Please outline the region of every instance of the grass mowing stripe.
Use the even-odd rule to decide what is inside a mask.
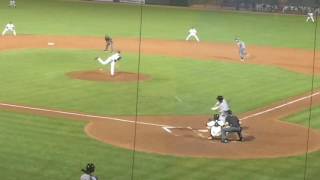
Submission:
[[[253,65],[248,65],[225,63],[210,61],[196,61],[188,59],[183,60],[176,58],[145,56],[145,61],[142,65],[142,73],[150,75],[153,80],[142,83],[139,95],[140,115],[169,114],[208,114],[216,94],[224,94],[231,103],[234,112],[240,113],[260,107],[275,101],[281,100],[307,91],[309,87],[309,76],[293,73],[276,68]],[[19,72],[17,76],[10,76],[10,74],[3,74],[3,78],[10,79],[10,84],[2,84],[4,88],[0,89],[0,101],[5,102],[12,102],[20,104],[57,109],[64,109],[68,111],[78,111],[92,114],[111,115],[127,115],[134,114],[134,94],[135,84],[125,84],[101,83],[68,79],[64,74],[78,68],[89,67],[100,67],[99,65],[83,60],[93,55],[95,51],[82,52],[76,51],[54,50],[47,52],[40,50],[33,50],[33,54],[25,51],[14,55],[8,53],[8,59],[0,62],[0,69],[6,69],[7,64],[15,64],[23,69],[30,64],[37,65],[36,74],[32,71]],[[55,56],[78,57],[72,61],[64,62],[64,66],[57,66],[59,60],[52,61],[49,57],[52,53]],[[137,57],[129,54],[125,56],[130,59],[128,64],[123,64],[121,68],[131,71],[135,63],[130,61]],[[253,103],[243,103],[243,97],[254,99]],[[171,70],[163,73],[164,64],[170,64]],[[223,80],[215,75],[219,72],[228,78]],[[22,56],[30,60],[24,61],[16,61],[11,59],[21,59]],[[37,75],[50,72],[50,77]],[[47,60],[39,59],[39,56],[48,58]],[[203,69],[203,73],[198,73],[198,69]],[[212,101],[207,100],[211,97]],[[236,72],[231,74],[227,72]],[[231,86],[236,88],[227,88]],[[179,97],[180,101],[175,97]]]

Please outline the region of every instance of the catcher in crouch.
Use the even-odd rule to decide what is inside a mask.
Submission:
[[[220,121],[219,114],[214,114],[214,115],[213,119],[210,118],[207,123],[207,128],[209,129],[210,137],[209,135],[208,139],[213,139],[221,136],[221,142],[223,143],[227,143],[229,142],[227,138],[227,133],[234,132],[238,133],[239,141],[243,141],[242,130],[238,117],[237,117],[233,115],[229,115],[225,118],[225,122],[221,120]]]
[[[209,119],[206,125],[207,125],[207,129],[209,130],[209,134],[210,134],[208,138],[209,139],[213,139],[218,137],[221,136],[221,131],[222,127],[226,124],[225,123],[224,121],[220,119],[219,114],[214,114],[213,118],[209,118]]]

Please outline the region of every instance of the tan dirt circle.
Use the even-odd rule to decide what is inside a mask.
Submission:
[[[67,73],[66,75],[70,77],[70,78],[84,80],[92,81],[109,82],[137,82],[137,79],[139,79],[139,81],[144,81],[151,80],[151,77],[141,74],[138,75],[137,73],[123,72],[118,72],[113,76],[110,75],[108,71],[107,73],[105,70],[94,70],[90,71],[76,71]]]
[[[77,113],[62,113],[58,111],[44,111],[34,108],[26,108],[1,104],[0,108],[20,112],[56,117],[63,117],[71,119],[83,120],[91,122],[85,127],[88,135],[103,142],[129,149],[133,148],[135,141],[135,148],[139,151],[155,153],[168,155],[230,159],[247,159],[280,157],[300,155],[306,153],[308,133],[310,137],[308,147],[309,152],[320,150],[320,131],[310,130],[298,125],[281,122],[278,120],[288,115],[300,111],[309,107],[310,98],[306,98],[296,102],[288,104],[262,114],[243,120],[245,136],[245,142],[225,144],[209,141],[200,136],[208,136],[204,133],[199,134],[186,128],[174,129],[172,134],[165,132],[162,126],[186,127],[190,126],[194,129],[202,129],[209,116],[151,116],[102,118],[97,116],[87,116]],[[143,54],[158,55],[205,60],[219,59],[226,62],[241,63],[238,59],[237,50],[233,44],[196,43],[192,42],[142,39],[141,45]],[[297,49],[262,47],[249,47],[250,59],[245,63],[275,66],[299,73],[312,74],[313,70],[312,51]],[[104,45],[103,38],[85,37],[31,36],[19,36],[15,37],[0,37],[0,51],[11,50],[9,49],[50,48],[89,49],[103,49]],[[116,47],[124,52],[138,53],[139,41],[135,39],[114,38]],[[278,105],[287,104],[286,100],[261,109],[241,115],[243,117],[273,108]],[[320,104],[320,95],[316,94],[312,100],[313,106]],[[319,59],[316,59],[316,74],[320,74],[319,69]],[[47,42],[54,42],[55,46],[48,46]],[[136,140],[133,137],[136,127]],[[133,122],[137,122],[136,126]]]

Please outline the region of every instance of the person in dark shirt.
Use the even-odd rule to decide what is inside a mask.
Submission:
[[[221,142],[224,143],[228,143],[227,135],[226,134],[230,132],[237,132],[237,133],[239,137],[239,141],[242,141],[243,139],[241,132],[242,129],[241,128],[239,120],[236,116],[230,115],[226,117],[226,122],[227,126],[223,127],[221,131]]]
[[[93,174],[95,171],[95,165],[92,163],[88,163],[86,167],[84,167],[86,168],[81,170],[83,173],[80,178],[80,180],[98,180],[98,177],[93,175]]]
[[[105,37],[105,41],[106,45],[104,51],[108,51],[110,47],[110,51],[113,52],[113,41],[111,37],[106,35]]]

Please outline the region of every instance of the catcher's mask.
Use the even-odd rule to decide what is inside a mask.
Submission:
[[[216,99],[220,102],[222,102],[224,98],[222,97],[224,96],[219,95],[219,97],[218,95]]]
[[[85,169],[82,169],[83,172],[89,174],[93,173],[95,170],[95,165],[92,163],[88,163]]]

